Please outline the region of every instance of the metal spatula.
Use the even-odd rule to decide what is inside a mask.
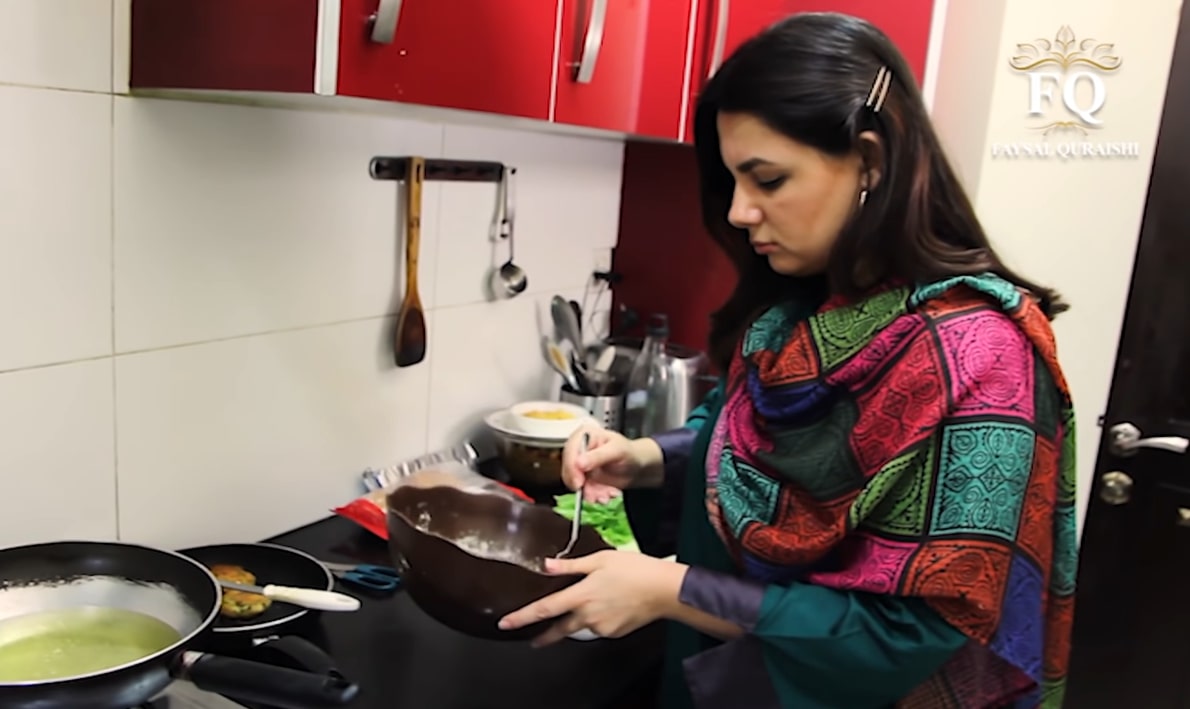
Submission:
[[[573,515],[571,522],[571,527],[569,540],[567,546],[554,558],[562,558],[570,554],[577,541],[581,524],[581,518],[584,495],[583,495],[585,483],[576,493]],[[590,437],[590,433],[584,432],[581,438],[579,455],[586,453],[588,449]]]

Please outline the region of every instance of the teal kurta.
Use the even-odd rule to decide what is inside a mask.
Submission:
[[[785,697],[783,705],[800,709],[880,709],[888,707],[940,668],[968,639],[921,601],[829,589],[796,582],[788,586],[770,585],[763,589],[763,602],[747,637],[733,642],[760,643],[767,682],[772,684],[770,695]],[[710,434],[722,403],[722,382],[688,420],[687,427],[697,430],[681,490],[678,561],[711,572],[734,576],[739,572],[709,521],[705,505],[705,460]],[[661,705],[666,709],[700,709],[727,696],[739,695],[730,686],[702,687],[692,693],[683,663],[703,653],[724,646],[721,642],[680,624],[671,623],[668,629]],[[654,532],[656,511],[641,508],[658,501],[654,491],[629,491],[625,500],[632,508],[634,523]]]

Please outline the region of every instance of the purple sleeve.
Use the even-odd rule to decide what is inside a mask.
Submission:
[[[677,480],[679,484],[688,464],[693,444],[698,434],[698,429],[684,427],[655,434],[652,437],[662,451],[664,470],[665,487],[669,486],[671,480]]]
[[[767,587],[765,584],[692,566],[686,572],[679,594],[679,601],[683,604],[738,625],[746,631],[751,632],[759,618]]]
[[[661,486],[657,526],[657,539],[646,544],[648,554],[659,556],[667,556],[676,550],[679,532],[684,483],[692,447],[698,433],[695,428],[681,428],[655,434],[651,437],[661,448],[663,459],[663,481]]]
[[[767,671],[761,647],[762,640],[750,634],[741,637],[687,658],[683,662],[684,672],[694,705],[699,709],[718,709],[729,706],[745,706],[756,709],[779,709],[780,703]],[[679,593],[679,600],[684,604],[739,625],[750,632],[758,620],[766,589],[766,585],[692,566],[687,571]]]

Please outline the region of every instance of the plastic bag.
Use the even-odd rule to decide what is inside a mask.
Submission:
[[[481,475],[463,462],[442,462],[435,466],[385,480],[386,487],[372,490],[347,504],[333,509],[334,513],[359,525],[382,539],[388,539],[386,497],[397,488],[404,486],[431,487],[448,486],[471,492],[478,492],[503,495],[512,499],[533,503],[533,499],[522,491]]]

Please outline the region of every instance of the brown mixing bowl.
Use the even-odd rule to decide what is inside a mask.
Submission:
[[[513,631],[501,631],[496,624],[504,615],[577,582],[582,576],[552,576],[528,567],[542,568],[543,560],[560,552],[569,540],[570,522],[548,507],[513,500],[497,494],[464,491],[448,486],[422,487],[407,485],[395,489],[387,498],[390,549],[400,569],[404,588],[422,610],[442,624],[470,636],[498,640],[529,640],[546,630],[554,621],[545,621]],[[613,548],[592,528],[583,525],[571,556],[578,557]],[[459,547],[459,539],[469,550]]]

